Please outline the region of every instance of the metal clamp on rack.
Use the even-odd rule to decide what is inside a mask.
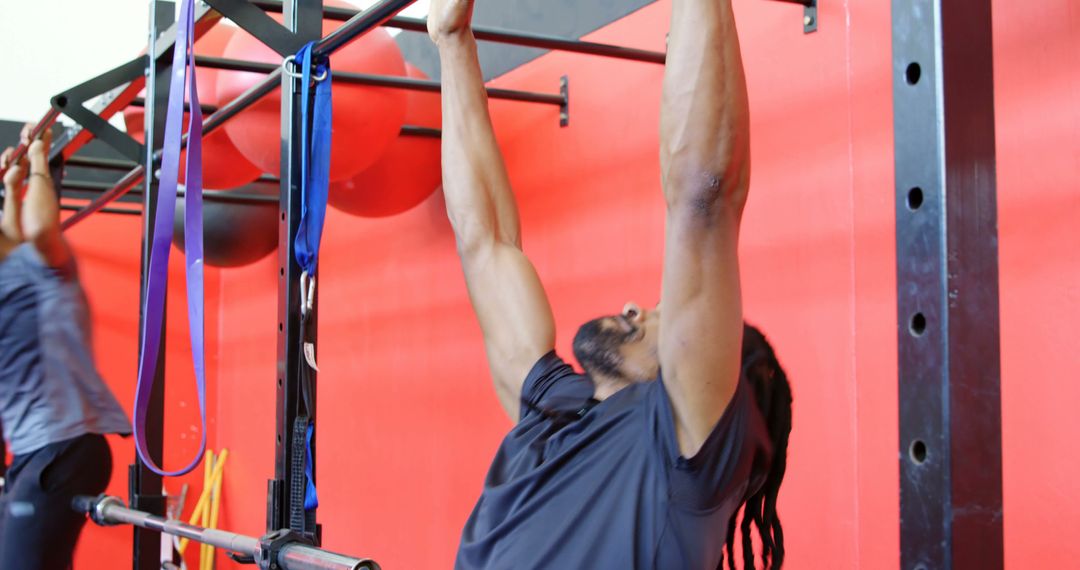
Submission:
[[[804,33],[808,34],[817,31],[818,27],[818,0],[777,0],[784,2],[802,5],[804,8],[803,22],[804,28]]]

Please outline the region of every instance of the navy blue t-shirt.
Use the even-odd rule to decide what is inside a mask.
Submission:
[[[730,404],[697,455],[688,459],[680,455],[672,409],[661,379],[624,388],[599,404],[592,400],[594,385],[588,377],[577,373],[553,351],[539,359],[523,384],[521,420],[504,439],[491,466],[480,498],[464,528],[455,567],[459,570],[552,569],[716,569],[730,517],[748,495],[760,485],[771,453],[766,429],[746,380],[741,380]]]

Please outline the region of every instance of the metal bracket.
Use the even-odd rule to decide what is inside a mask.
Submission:
[[[145,147],[126,133],[118,129],[96,113],[86,108],[85,102],[108,91],[130,83],[142,77],[148,61],[147,56],[141,56],[53,97],[51,103],[53,108],[65,114],[91,133],[111,146],[127,158],[135,162],[141,162],[145,153]]]
[[[296,54],[303,46],[305,42],[300,40],[298,35],[276,21],[261,9],[246,0],[205,0],[207,4],[229,19],[279,54],[284,57]]]
[[[803,20],[804,28],[804,33],[808,34],[817,31],[818,27],[818,13],[817,0],[809,0],[804,6],[804,16]]]
[[[569,105],[570,101],[569,94],[569,81],[568,76],[565,75],[560,78],[560,94],[563,98],[563,102],[560,106],[560,127],[568,127],[570,118],[569,111]]]
[[[282,549],[286,546],[296,544],[315,546],[314,537],[305,533],[300,533],[290,530],[282,529],[268,534],[262,537],[259,542],[259,547],[255,557],[255,561],[261,570],[280,570],[279,555]]]
[[[107,120],[128,105],[144,85],[144,77],[141,75],[130,83],[118,87],[107,92],[90,108],[90,112],[98,115]],[[66,128],[59,136],[54,136],[52,147],[50,151],[50,159],[62,154],[66,158],[70,158],[83,146],[91,140],[91,132],[78,125]],[[150,48],[158,62],[171,54],[177,31],[175,23],[158,35],[155,45]],[[198,6],[196,13],[195,39],[200,38],[220,20],[220,14],[205,6]],[[142,156],[135,162],[142,163]]]
[[[804,28],[804,33],[808,34],[817,31],[818,27],[818,7],[817,0],[776,0],[782,2],[798,4],[804,6],[803,24]]]

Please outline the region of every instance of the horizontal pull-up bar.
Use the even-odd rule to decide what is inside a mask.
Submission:
[[[142,214],[142,209],[131,209],[106,207],[99,210],[99,213],[141,216]],[[61,204],[60,209],[64,211],[80,211],[83,207],[82,205],[66,204]]]
[[[39,139],[46,130],[51,129],[59,117],[60,112],[55,109],[51,108],[48,112],[31,130],[30,139],[33,140]],[[20,143],[16,148],[13,155],[10,160],[10,164],[16,164],[25,157],[29,147],[20,141]],[[6,173],[7,168],[0,168],[0,178]]]
[[[104,170],[125,171],[129,171],[139,165],[131,161],[83,156],[75,155],[65,161],[66,166],[82,168],[92,168]]]
[[[254,194],[234,191],[210,190],[203,190],[203,196],[205,200],[213,202],[248,203],[270,203],[277,204],[279,199],[276,195]],[[64,181],[63,187],[68,190],[88,192],[104,192],[112,189],[113,185],[109,183],[86,181]],[[135,195],[142,195],[142,189],[132,189],[127,193]],[[270,178],[267,183],[279,183],[280,181],[275,178]],[[184,196],[184,190],[182,186],[178,191],[179,196]]]
[[[215,113],[218,109],[218,106],[202,103],[199,104],[203,114],[208,115]],[[141,97],[137,97],[132,100],[129,106],[134,107],[145,108],[146,102],[145,98]],[[190,102],[185,101],[184,108],[185,113],[191,112]]]
[[[104,209],[110,203],[118,199],[144,180],[144,169],[141,165],[129,172],[109,190],[70,217],[61,222],[61,231],[66,230],[93,214]]]
[[[400,136],[410,136],[432,138],[441,138],[441,130],[437,128],[425,127],[409,125],[403,125],[400,132]],[[207,114],[211,114],[219,110],[216,106],[205,104],[200,104],[200,108]],[[146,102],[144,98],[137,98],[132,101],[131,106],[136,107],[144,107]],[[129,166],[123,170],[129,169],[134,167],[136,163],[128,162],[124,162]],[[76,166],[82,166],[93,167],[93,164],[87,164],[84,160],[82,165],[74,164]],[[185,102],[185,112],[190,111],[190,105]],[[72,164],[70,159],[67,164]],[[106,165],[102,168],[108,168]]]
[[[103,495],[98,497],[76,496],[71,505],[76,511],[87,514],[98,525],[106,526],[126,524],[188,539],[222,549],[256,561],[260,568],[279,568],[283,570],[380,570],[379,565],[373,561],[338,554],[295,540],[286,533],[273,533],[261,538],[257,538],[220,530],[201,527],[127,508],[120,498]]]
[[[441,92],[441,83],[437,81],[397,76],[379,75],[333,71],[333,81],[342,83],[394,88],[417,91]],[[276,64],[202,56],[196,56],[196,64],[200,67],[237,71],[260,73],[269,73],[281,68]],[[567,103],[567,97],[563,94],[552,94],[493,88],[487,88],[488,96],[493,99],[501,99],[555,105],[563,108]]]
[[[664,64],[666,60],[665,53],[539,34],[528,33],[477,26],[473,26],[473,35],[479,40],[519,46],[569,52],[658,64]],[[410,31],[427,33],[426,19],[397,16],[385,21],[384,26]],[[323,12],[326,19],[342,21],[349,20],[360,12],[352,9],[324,6]],[[274,0],[252,0],[252,4],[268,12],[282,13],[282,2]],[[793,0],[808,3],[812,0]]]

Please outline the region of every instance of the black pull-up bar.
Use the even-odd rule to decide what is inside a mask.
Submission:
[[[393,88],[416,91],[441,92],[441,83],[437,81],[390,75],[380,75],[333,71],[333,81],[342,83]],[[268,73],[281,69],[278,64],[202,56],[196,56],[196,63],[199,67],[236,71],[259,73]],[[567,98],[565,94],[541,93],[495,88],[487,88],[488,98],[547,104],[562,107],[567,104]]]
[[[476,39],[504,44],[584,54],[658,64],[664,64],[666,60],[665,53],[539,34],[526,33],[479,26],[472,26],[473,34]],[[427,24],[425,19],[396,16],[386,21],[382,26],[416,32],[427,32]],[[324,6],[323,10],[324,18],[331,20],[347,21],[360,12],[353,9]],[[251,0],[252,4],[268,12],[280,13],[283,9],[282,2],[274,0]],[[809,3],[813,0],[790,0]]]
[[[111,214],[128,215],[141,216],[143,213],[141,209],[112,208],[106,207],[99,210],[100,213]],[[82,205],[68,204],[61,204],[59,209],[66,211],[78,211],[82,209]]]
[[[46,130],[51,129],[57,120],[60,114],[58,110],[50,108],[49,112],[33,127],[30,136],[31,140],[39,139]],[[20,141],[20,143],[16,148],[14,154],[10,160],[10,164],[17,164],[26,154],[29,147]],[[0,168],[0,178],[6,173],[7,168]]]
[[[426,127],[410,125],[402,125],[400,132],[400,136],[407,136],[431,138],[441,138],[441,130],[437,128]],[[92,167],[99,167],[107,169],[112,169],[115,164],[94,164],[98,160],[74,156],[67,160],[67,164],[75,166]],[[205,114],[212,114],[218,111],[218,107],[207,104],[199,104]],[[132,101],[130,106],[135,107],[144,107],[146,103],[145,98],[137,97]],[[128,162],[120,161],[120,164],[128,165],[121,170],[129,170],[137,165],[132,162]],[[185,112],[190,111],[190,104],[185,102]]]
[[[204,199],[211,202],[246,203],[269,203],[278,204],[279,198],[275,195],[254,194],[230,190],[203,190],[202,194]],[[81,192],[101,192],[111,190],[114,185],[104,182],[65,180],[62,187],[66,190]],[[280,180],[272,177],[267,177],[266,183],[280,184]],[[143,193],[142,189],[132,189],[127,193],[139,196]],[[184,196],[185,190],[181,184],[177,196]]]

